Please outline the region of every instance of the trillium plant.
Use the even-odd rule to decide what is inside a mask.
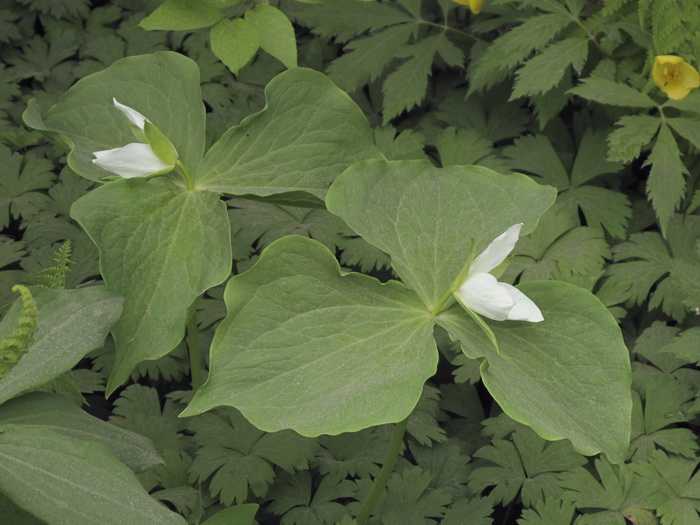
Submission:
[[[693,0],[167,0],[114,2],[11,0],[0,7],[0,261],[0,502],[0,524],[215,525],[492,525],[700,524],[700,170],[700,2]]]
[[[522,233],[531,233],[556,197],[556,190],[519,174],[503,175],[479,166],[438,167],[426,160],[387,161],[374,145],[369,125],[355,103],[321,73],[297,67],[278,75],[266,88],[266,108],[228,130],[204,152],[205,111],[200,96],[197,65],[179,54],[163,52],[123,59],[103,71],[82,79],[43,115],[34,104],[25,113],[25,121],[68,147],[68,164],[78,175],[104,183],[74,203],[71,213],[100,250],[100,268],[107,292],[124,301],[111,332],[117,350],[107,389],[108,396],[122,385],[137,365],[172,352],[187,331],[194,396],[180,416],[191,417],[222,406],[235,407],[256,427],[269,433],[291,428],[303,436],[333,435],[397,422],[394,443],[400,443],[406,424],[439,360],[433,331],[443,329],[467,357],[480,362],[483,382],[507,414],[549,439],[567,439],[583,454],[604,453],[613,463],[623,461],[630,435],[629,360],[618,327],[604,306],[590,292],[559,281],[529,282],[519,287],[496,280]],[[290,235],[270,244],[250,270],[231,276],[231,245],[226,199],[234,196],[326,208],[363,240],[388,255],[397,278],[381,284],[375,278],[342,269],[326,246],[310,238]],[[208,371],[202,368],[197,337],[197,304],[203,293],[229,279],[224,294],[228,313],[210,342]],[[359,522],[372,511],[374,495],[360,512]]]

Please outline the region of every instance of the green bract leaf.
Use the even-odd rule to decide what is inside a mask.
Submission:
[[[187,310],[196,298],[209,288],[221,283],[229,275],[231,262],[230,227],[224,203],[212,192],[183,190],[166,178],[159,178],[149,181],[142,179],[122,179],[103,186],[76,201],[70,213],[83,227],[101,251],[100,268],[108,287],[126,298],[124,313],[113,330],[117,351],[116,362],[107,386],[109,394],[127,379],[132,369],[141,361],[161,357],[170,351],[181,341],[188,316]]]
[[[255,9],[246,11],[245,18],[254,24],[258,29],[260,47],[268,53],[278,59],[288,68],[297,67],[297,49],[294,28],[285,14],[275,7],[268,5],[257,5]]]
[[[333,255],[319,243],[305,238],[290,236],[270,244],[252,270],[231,279],[225,294],[229,315],[217,330],[211,349],[211,369],[209,378],[182,415],[191,416],[220,405],[235,406],[257,427],[267,431],[291,428],[304,435],[335,434],[354,431],[374,425],[403,420],[413,410],[421,394],[425,380],[435,372],[438,357],[432,336],[433,321],[416,295],[397,281],[382,284],[370,277],[352,273],[343,276]]]
[[[438,317],[438,323],[462,343],[463,350],[469,357],[485,359],[480,370],[484,384],[509,416],[530,426],[545,439],[570,439],[578,451],[588,455],[604,452],[615,462],[622,462],[625,458],[630,437],[632,400],[630,391],[631,377],[629,358],[619,328],[604,306],[589,292],[562,282],[527,282],[519,287],[542,311],[545,321],[538,323],[488,323],[499,341],[500,354],[496,353],[487,337],[465,312],[458,308],[453,308]]]
[[[149,15],[141,20],[139,26],[146,30],[191,30],[211,26],[223,18],[221,11],[215,7],[209,5],[205,2],[201,2],[194,0],[167,0]]]
[[[327,198],[328,209],[339,216],[356,232],[369,242],[390,255],[393,267],[407,285],[414,289],[431,311],[450,288],[468,260],[473,238],[477,255],[508,227],[520,222],[526,223],[522,233],[533,231],[539,217],[554,201],[556,190],[539,185],[523,175],[504,176],[485,168],[473,166],[452,166],[440,169],[425,161],[370,161],[354,164],[333,184]]]
[[[257,26],[247,19],[239,18],[233,20],[224,19],[215,25],[211,30],[210,35],[212,52],[235,74],[250,61],[257,51],[260,44],[260,34]]]
[[[305,191],[323,199],[328,187],[343,170],[355,161],[381,157],[374,144],[369,124],[359,107],[343,92],[321,73],[299,68],[284,72],[271,81],[266,88],[267,105],[262,111],[247,118],[239,125],[229,129],[209,151],[196,171],[195,182],[197,187],[236,195],[251,194],[263,196],[292,191]]]
[[[0,429],[0,454],[4,460],[0,464],[0,490],[21,507],[50,523],[96,523],[112,525],[185,525],[185,520],[150,497],[130,470],[115,458],[103,444],[73,439],[46,429],[38,429],[17,425],[3,425]]]
[[[201,159],[204,150],[205,128],[205,113],[199,86],[199,70],[195,62],[174,52],[158,52],[153,54],[130,57],[119,60],[106,69],[80,80],[59,99],[42,117],[36,105],[31,103],[24,115],[25,121],[31,127],[59,136],[65,147],[69,148],[68,164],[77,173],[94,181],[112,174],[93,164],[93,152],[117,148],[135,142],[133,125],[113,103],[113,98],[142,114],[162,132],[176,149],[181,162],[192,172]]]
[[[34,337],[34,342],[30,349],[0,382],[0,403],[24,391],[38,386],[54,378],[71,369],[90,351],[101,347],[110,329],[120,316],[123,299],[102,286],[76,290],[48,290],[36,294],[38,329]],[[21,311],[21,306],[18,300],[13,306],[0,323],[0,338],[10,333]]]

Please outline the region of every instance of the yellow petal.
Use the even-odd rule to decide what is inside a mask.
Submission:
[[[678,83],[673,83],[675,84],[670,84],[663,88],[662,89],[667,95],[670,99],[675,100],[682,100],[686,98],[690,92],[692,88],[685,87]]]
[[[680,82],[686,87],[691,88],[695,88],[700,86],[700,74],[694,67],[684,62],[680,66]]]
[[[469,4],[471,11],[475,14],[479,14],[484,4],[485,4],[485,0],[469,0]]]
[[[470,7],[471,11],[475,14],[478,14],[481,10],[486,0],[452,0],[453,2]]]

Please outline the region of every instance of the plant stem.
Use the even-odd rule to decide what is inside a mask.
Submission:
[[[375,479],[373,489],[356,517],[356,521],[357,525],[364,525],[369,517],[373,509],[380,498],[388,482],[393,471],[403,442],[403,437],[406,429],[408,417],[402,421],[396,424],[387,451],[383,465],[377,478]]]
[[[184,177],[188,190],[193,190],[194,186],[193,181],[187,169],[182,162],[178,159],[176,166]]]
[[[196,317],[196,312],[193,312],[187,326],[187,341],[191,375],[191,382],[193,391],[197,391],[202,384],[202,373],[200,357],[200,351],[198,333],[198,327]]]

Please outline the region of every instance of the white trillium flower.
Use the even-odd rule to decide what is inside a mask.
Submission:
[[[124,178],[143,177],[160,173],[166,173],[174,168],[175,164],[163,161],[154,151],[150,144],[142,143],[130,143],[123,147],[93,152],[94,158],[92,162],[101,168]],[[145,123],[149,120],[136,110],[118,102],[114,97],[113,103],[141,132],[145,132]]]
[[[519,223],[512,226],[502,234],[497,237],[484,251],[475,258],[470,267],[466,279],[454,293],[460,303],[474,312],[497,321],[509,320],[518,321],[540,322],[544,320],[541,312],[534,302],[512,285],[500,282],[489,272],[501,264],[512,251],[517,241],[523,224]]]

